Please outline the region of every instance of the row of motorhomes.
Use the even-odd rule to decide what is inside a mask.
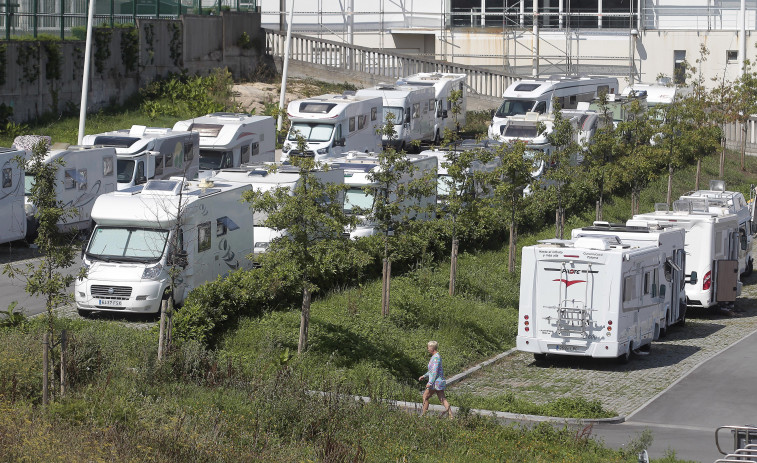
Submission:
[[[742,193],[726,191],[723,181],[712,181],[709,190],[700,190],[680,197],[669,211],[666,204],[657,205],[654,212],[637,215],[623,225],[596,221],[593,226],[574,229],[569,240],[546,240],[523,248],[517,344],[519,350],[533,353],[537,360],[545,359],[548,354],[617,358],[627,362],[633,352],[646,349],[673,325],[685,323],[687,307],[712,308],[732,304],[741,293],[740,275],[752,273],[753,259],[751,254],[752,236],[755,231],[753,214]]]

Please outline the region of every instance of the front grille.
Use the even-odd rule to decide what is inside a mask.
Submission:
[[[98,285],[91,285],[91,295],[94,297],[105,299],[128,300],[132,292],[132,288],[128,286],[120,286]]]

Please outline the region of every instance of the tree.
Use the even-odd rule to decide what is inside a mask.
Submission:
[[[596,187],[597,197],[596,220],[602,220],[604,203],[604,193],[613,189],[617,183],[620,175],[618,164],[614,161],[616,157],[616,131],[610,111],[606,94],[602,93],[599,97],[599,106],[600,112],[599,116],[598,127],[591,143],[584,153],[583,169],[586,176]]]
[[[546,153],[546,159],[551,166],[545,177],[553,183],[548,187],[555,192],[557,204],[556,212],[555,237],[562,239],[565,219],[564,194],[570,183],[575,178],[577,169],[576,157],[580,149],[576,141],[576,129],[570,120],[564,117],[558,102],[555,98],[552,128],[547,135],[547,139],[552,148],[551,153]]]
[[[741,125],[741,134],[740,165],[741,171],[746,171],[746,165],[745,161],[746,153],[747,124],[752,114],[757,113],[757,72],[749,60],[745,60],[743,74],[734,82],[731,90],[733,93],[731,112],[731,119]]]
[[[353,219],[344,212],[343,199],[345,189],[343,184],[325,183],[316,175],[316,170],[328,168],[309,157],[296,156],[291,158],[291,163],[300,169],[300,180],[292,189],[280,187],[272,191],[263,192],[256,190],[246,192],[244,196],[254,213],[263,213],[267,216],[264,222],[265,226],[284,233],[273,241],[260,261],[264,271],[284,271],[296,276],[302,294],[301,319],[298,346],[298,353],[303,353],[307,348],[312,294],[320,290],[316,282],[322,275],[335,267],[334,260],[344,257],[344,250],[350,247],[343,235],[345,227],[353,224]],[[298,136],[298,152],[304,152],[305,140]]]
[[[36,211],[34,215],[37,222],[37,236],[34,242],[37,246],[41,256],[38,262],[30,261],[23,265],[6,264],[2,272],[12,278],[24,279],[26,292],[33,297],[41,297],[45,299],[47,326],[46,340],[55,335],[55,309],[73,301],[72,295],[68,289],[77,277],[86,277],[86,269],[82,268],[77,275],[62,272],[75,264],[76,250],[73,243],[74,235],[61,233],[58,224],[79,214],[75,208],[67,208],[56,196],[57,173],[64,163],[60,160],[49,163],[45,162],[49,147],[49,138],[41,137],[31,148],[30,156],[26,159],[19,158],[15,161],[29,174],[33,175],[34,183],[31,188],[29,198]],[[43,378],[43,402],[47,403],[47,374]],[[44,363],[44,372],[48,370],[47,362]],[[46,342],[45,349],[50,345]]]
[[[640,191],[655,175],[659,166],[658,152],[650,143],[653,136],[657,134],[656,124],[651,120],[649,113],[645,112],[637,100],[629,106],[630,119],[619,123],[616,130],[616,150],[622,181],[631,187],[631,214],[639,214]]]

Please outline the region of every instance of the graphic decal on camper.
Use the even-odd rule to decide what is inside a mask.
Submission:
[[[580,283],[584,283],[587,281],[583,280],[576,280],[558,279],[554,279],[553,281],[557,282],[557,281],[565,283],[566,287],[569,287],[575,284]]]
[[[234,269],[239,268],[239,261],[237,258],[235,261],[235,253],[231,249],[226,239],[222,239],[218,244],[219,250],[226,252],[221,257],[229,268]]]

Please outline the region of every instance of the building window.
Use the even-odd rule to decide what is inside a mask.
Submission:
[[[727,50],[726,53],[726,60],[728,64],[737,63],[738,61],[738,51],[736,50]]]
[[[674,68],[673,72],[674,76],[674,80],[676,84],[684,84],[686,79],[686,50],[674,50]]]

